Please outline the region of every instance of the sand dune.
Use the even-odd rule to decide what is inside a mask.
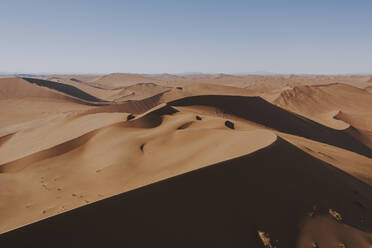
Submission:
[[[105,75],[92,82],[91,83],[91,84],[108,89],[116,89],[136,84],[143,83],[155,83],[151,77],[138,74],[112,73],[114,74]]]
[[[202,84],[192,83],[194,84],[189,84],[185,85],[184,90],[188,92],[190,96],[191,95],[203,95],[207,94],[230,95],[250,96],[254,96],[257,95],[257,92],[248,89],[244,89],[236,87],[228,86],[213,84],[204,83]]]
[[[121,245],[125,247],[147,247],[151,246],[174,247],[203,247],[207,246],[224,247],[228,246],[263,247],[263,239],[274,247],[310,247],[315,243],[325,247],[340,245],[347,247],[369,247],[371,240],[369,220],[372,216],[369,210],[372,206],[371,188],[348,175],[305,153],[281,139],[259,151],[160,182],[77,209],[5,234],[0,237],[0,244],[22,246],[43,240],[43,246],[64,247],[74,241],[74,245],[94,247]],[[61,232],[67,238],[60,239]],[[282,154],[291,154],[291,156],[282,156]]]
[[[103,100],[108,101],[114,101],[115,99],[115,95],[119,93],[121,91],[119,90],[115,90],[103,89],[90,84],[90,83],[77,79],[73,77],[65,77],[67,78],[61,77],[63,78],[55,77],[51,77],[47,80],[65,84],[70,85],[79,89],[91,95]],[[129,93],[123,92],[127,94]]]
[[[169,87],[165,87],[152,83],[140,83],[125,87],[122,89],[120,91],[116,96],[116,100],[118,101],[133,100],[141,100],[152,96],[155,95],[169,91],[170,89]]]
[[[12,211],[1,211],[1,230],[5,231],[94,201],[185,172],[247,153],[268,145],[275,140],[275,135],[265,130],[258,130],[234,132],[225,127],[222,119],[211,120],[220,124],[218,129],[203,128],[203,124],[208,118],[198,122],[193,114],[178,112],[169,107],[164,106],[128,122],[123,120],[116,124],[89,132],[82,136],[75,138],[70,137],[68,141],[57,144],[48,149],[44,149],[27,157],[10,162],[1,165],[2,171],[1,177],[3,183],[8,183],[11,179],[22,183],[12,183],[12,198],[8,198],[1,206],[1,210],[8,209],[13,206]],[[32,148],[45,146],[59,140],[58,135],[64,130],[54,130],[51,127],[49,140],[39,140],[40,146],[33,145]],[[0,150],[11,159],[11,139]],[[62,125],[67,129],[71,129],[73,122],[82,121],[74,119]],[[28,135],[21,135],[26,139],[31,139],[35,135],[35,131]],[[178,156],[168,157],[169,153],[179,154]],[[225,140],[216,147],[217,140]],[[255,144],[248,141],[252,139],[256,140]],[[25,213],[21,215],[19,211]]]
[[[304,137],[325,143],[330,144],[362,154],[368,157],[372,157],[372,150],[356,139],[346,131],[335,130],[319,124],[310,120],[287,111],[273,105],[258,97],[223,96],[209,95],[211,96],[197,96],[181,99],[168,103],[173,106],[186,106],[201,105],[214,107],[222,113],[231,114],[279,131]]]
[[[5,78],[0,80],[0,137],[17,131],[27,127],[37,126],[42,122],[48,121],[69,113],[84,111],[93,107],[78,99],[62,94],[58,91],[52,90],[46,87],[41,87],[19,78]]]
[[[47,75],[44,77],[45,79],[53,81],[58,80],[65,80],[74,79],[81,82],[88,83],[93,81],[96,80],[102,76],[101,74],[62,74],[55,74],[53,75]]]
[[[371,93],[372,93],[372,86],[369,86],[365,88],[365,90]],[[371,81],[371,83],[372,83],[372,82]]]
[[[221,74],[198,74],[182,75],[160,74],[144,74],[122,73],[113,73],[111,74],[99,76],[95,75],[91,76],[67,75],[57,75],[53,78],[66,79],[74,78],[92,86],[107,89],[117,89],[135,84],[150,83],[154,83],[165,86],[185,86],[191,83],[202,84],[215,84],[229,86],[259,90],[263,93],[275,89],[279,89],[286,86],[309,85],[319,85],[333,83],[341,83],[356,86],[354,87],[364,88],[371,85],[369,80],[371,75],[285,75],[232,75],[220,73]]]
[[[99,99],[98,98],[87,93],[71,85],[64,84],[46,80],[31,78],[22,78],[25,80],[33,84],[35,84],[42,87],[46,87],[51,89],[56,90],[70,96],[74,97],[78,99],[83,100],[90,102],[103,102],[103,100]]]
[[[273,101],[274,104],[312,119],[334,128],[338,128],[343,129],[344,127],[341,123],[333,119],[334,112],[340,111],[354,113],[362,113],[371,114],[372,110],[370,106],[372,105],[372,99],[371,94],[362,89],[342,84],[327,84],[329,85],[311,86],[304,86],[294,87],[293,89],[285,90],[281,93],[279,97]],[[358,103],[354,104],[357,98]]]
[[[78,79],[66,77],[68,78],[51,77],[50,80],[73,86],[98,98],[107,101],[121,102],[125,101],[134,100],[141,100],[152,96],[161,93],[168,91],[171,88],[162,86],[152,83],[140,83],[114,89],[107,89],[103,87],[97,86],[89,82],[82,81]]]
[[[69,97],[59,94],[54,91],[47,88],[35,87],[23,79],[19,78],[2,78],[0,81],[0,100],[10,99],[12,98],[33,97],[48,98],[55,99],[59,99],[68,100]]]
[[[306,247],[369,247],[372,243],[372,191],[372,96],[369,90],[371,76],[257,75],[202,74],[198,75],[146,75],[117,73],[106,75],[64,75],[42,76],[38,79],[0,78],[0,220],[0,245],[7,247],[21,247],[36,243],[43,247],[61,247],[72,246],[93,247],[111,246],[136,247],[162,246],[169,247]]]

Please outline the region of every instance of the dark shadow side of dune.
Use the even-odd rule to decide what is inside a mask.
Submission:
[[[233,96],[205,95],[200,96],[192,96],[169,102],[169,105],[174,106],[188,106],[199,105],[215,107],[224,113],[231,114],[282,132],[292,134],[335,146],[355,152],[368,157],[372,159],[372,150],[349,134],[346,130],[336,130],[322,125],[309,119],[283,109],[272,104],[259,97]]]
[[[26,247],[30,246],[45,247],[199,247],[264,247],[258,236],[257,231],[263,231],[270,235],[271,240],[277,240],[277,247],[296,248],[296,243],[301,231],[301,221],[316,205],[317,211],[314,216],[327,215],[330,208],[337,210],[342,215],[344,223],[363,230],[372,230],[371,220],[372,192],[371,187],[343,172],[311,156],[283,140],[279,139],[271,145],[254,153],[197,170],[159,182],[88,205],[0,235],[0,247]],[[359,221],[362,215],[365,221]]]
[[[86,143],[100,131],[107,127],[102,127],[84,134],[78,137],[44,150],[42,150],[32,154],[4,164],[0,164],[0,174],[10,172],[17,172],[22,170],[32,163],[47,159],[56,156],[58,156],[71,151],[82,146]],[[146,128],[154,128],[158,126],[162,123],[163,119],[162,115],[171,115],[179,111],[168,105],[165,105],[148,113],[142,116],[137,119],[126,121],[121,122],[113,125],[121,125],[129,127]],[[0,145],[4,143],[14,135],[13,133],[5,136],[0,137]]]
[[[164,92],[163,92],[147,98],[140,100],[127,101],[109,105],[103,106],[101,106],[98,108],[84,112],[85,114],[98,113],[102,113],[123,112],[137,114],[141,114],[157,106],[158,106],[162,96],[163,96]]]
[[[87,101],[92,102],[98,102],[102,103],[107,101],[105,101],[87,93],[71,85],[45,80],[33,78],[21,78],[31,83],[42,87],[46,87],[63,93],[76,98]]]

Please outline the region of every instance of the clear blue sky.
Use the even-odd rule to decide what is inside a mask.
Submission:
[[[262,71],[282,73],[351,73],[372,72],[372,0],[367,0],[307,0],[285,1],[278,0],[236,1],[202,0],[168,1],[156,0],[150,1],[132,0],[128,1],[100,0],[0,0],[0,72],[47,73],[104,73],[115,72],[152,73],[213,72],[236,73]]]

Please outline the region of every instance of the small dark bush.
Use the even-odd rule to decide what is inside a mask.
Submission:
[[[132,114],[129,114],[127,117],[127,119],[128,121],[135,118],[136,117]]]
[[[234,124],[233,122],[229,121],[225,121],[225,126],[231,129],[235,129]]]

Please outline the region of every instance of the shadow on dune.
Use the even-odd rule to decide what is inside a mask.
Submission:
[[[163,116],[166,115],[171,115],[178,112],[179,111],[173,108],[168,105],[165,105],[157,109],[151,111],[140,117],[140,118],[128,121],[121,124],[122,125],[129,127],[144,128],[154,128],[160,126],[163,121]]]
[[[11,137],[16,133],[11,133],[0,137],[0,146],[4,144],[10,139],[11,139]]]
[[[254,153],[197,170],[156,183],[88,205],[24,227],[4,234],[0,235],[0,247],[26,247],[31,244],[40,247],[191,247],[264,247],[258,235],[258,231],[267,232],[278,247],[294,248],[301,231],[301,221],[316,206],[315,216],[327,215],[330,208],[337,210],[342,216],[344,223],[363,230],[372,230],[371,220],[372,192],[371,187],[343,172],[309,155],[283,140],[279,139],[271,145]],[[331,230],[323,230],[331,235]],[[365,221],[359,222],[362,215]],[[363,207],[354,203],[359,202]]]
[[[371,158],[372,156],[372,150],[353,137],[345,130],[337,130],[329,128],[299,115],[287,111],[270,103],[259,97],[231,96],[205,95],[201,96],[197,96],[189,97],[169,102],[169,105],[174,106],[188,106],[199,105],[215,107],[222,111],[223,113],[230,114],[249,120],[279,131],[303,137],[349,150]]]
[[[104,112],[106,113],[119,112],[123,112],[136,114],[140,114],[145,112],[159,105],[160,100],[164,93],[164,92],[141,100],[127,101],[120,103],[113,104],[105,106],[102,106],[98,108],[84,112],[86,114],[96,113],[100,113]]]
[[[106,101],[100,99],[81,90],[71,85],[64,84],[51,81],[33,78],[21,78],[33,84],[35,84],[39,86],[46,87],[63,93],[76,98],[91,102],[104,102]]]
[[[69,152],[82,146],[86,143],[93,137],[101,130],[106,127],[102,127],[84,134],[78,137],[44,150],[39,151],[34,153],[7,163],[0,164],[0,173],[15,172],[21,171],[25,168],[30,164]],[[179,111],[168,105],[164,105],[136,119],[133,114],[131,120],[124,121],[125,119],[124,117],[122,122],[117,123],[113,125],[119,125],[128,127],[145,128],[154,128],[161,125],[163,119],[163,115],[171,115]],[[14,133],[1,137],[0,138],[0,146],[4,143],[14,135]]]

